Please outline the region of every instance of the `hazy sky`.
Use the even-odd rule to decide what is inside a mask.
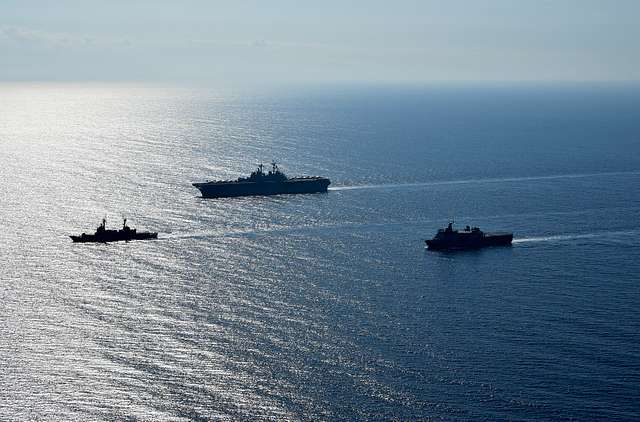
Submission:
[[[328,81],[534,80],[640,80],[640,0],[496,0],[296,1],[292,0],[180,1],[0,0],[0,80],[162,80],[225,83]]]

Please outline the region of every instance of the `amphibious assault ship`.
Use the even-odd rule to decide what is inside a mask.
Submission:
[[[288,177],[280,170],[275,162],[271,162],[272,169],[265,173],[263,164],[258,165],[257,170],[251,173],[249,177],[228,181],[211,181],[191,184],[201,191],[203,198],[216,198],[246,196],[286,194],[296,194],[326,192],[330,183],[328,178],[315,176],[293,177]]]
[[[425,241],[429,250],[455,250],[478,249],[484,247],[510,245],[513,239],[513,233],[485,233],[477,227],[466,226],[464,230],[454,230],[453,225],[451,221],[446,228],[438,230],[437,234],[431,239]]]
[[[95,234],[89,234],[83,233],[79,236],[70,236],[73,242],[98,242],[102,243],[118,241],[141,240],[157,238],[158,234],[157,232],[152,233],[150,232],[140,232],[127,226],[127,220],[125,217],[122,229],[118,230],[106,230],[106,219],[103,219],[101,223],[96,230]]]

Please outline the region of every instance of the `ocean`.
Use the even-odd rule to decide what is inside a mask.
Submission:
[[[627,85],[557,84],[413,86],[369,85],[300,86],[254,92],[133,84],[51,83],[3,83],[0,92],[0,420],[125,420],[148,421],[235,420],[631,421],[640,419],[640,87]],[[322,175],[333,181],[327,194],[203,200],[191,182],[239,177],[274,159],[289,175]],[[449,222],[515,232],[513,246],[458,253],[428,252],[423,241]],[[68,235],[92,232],[104,216],[113,229],[126,217],[133,228],[159,232],[159,240],[104,244],[73,244]]]

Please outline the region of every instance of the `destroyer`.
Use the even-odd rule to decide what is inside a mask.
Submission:
[[[144,232],[140,232],[127,226],[127,221],[125,218],[124,220],[122,229],[118,230],[106,230],[106,219],[103,219],[101,223],[96,230],[95,234],[87,234],[83,233],[79,236],[70,236],[73,242],[100,242],[102,243],[118,241],[140,240],[151,239],[156,239],[159,233]]]
[[[239,179],[231,181],[211,181],[192,184],[200,190],[203,198],[216,198],[261,195],[294,194],[326,192],[330,183],[328,178],[315,176],[295,177],[289,178],[279,169],[275,162],[273,162],[271,171],[265,172],[262,164],[259,165],[256,171],[252,172],[249,177]]]
[[[454,230],[453,225],[451,221],[446,228],[438,230],[437,234],[431,239],[426,241],[428,249],[439,250],[454,250],[477,249],[484,247],[510,245],[513,239],[513,233],[485,233],[477,227],[472,228],[468,226],[463,230]]]

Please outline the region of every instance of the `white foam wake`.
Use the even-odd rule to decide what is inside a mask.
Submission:
[[[571,234],[566,234],[543,236],[530,237],[514,239],[512,243],[524,243],[543,242],[566,241],[585,239],[592,239],[597,238],[606,239],[611,237],[622,238],[629,236],[636,236],[639,234],[639,230],[628,230],[624,231],[607,231],[587,233]]]
[[[633,175],[640,175],[640,171],[629,171],[627,172],[610,172],[594,173],[572,174],[559,175],[537,176],[494,178],[440,181],[409,183],[383,184],[344,186],[337,186],[329,187],[330,191],[356,190],[365,189],[378,189],[431,186],[450,185],[477,184],[500,183],[516,182],[537,181],[564,179],[573,179],[599,177]]]

